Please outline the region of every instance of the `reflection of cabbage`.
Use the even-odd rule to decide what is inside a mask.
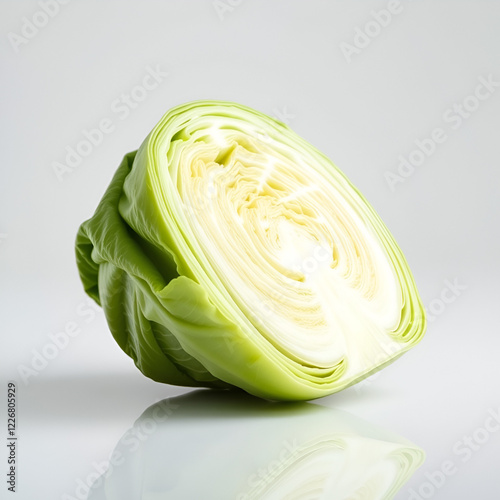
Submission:
[[[343,500],[375,500],[392,498],[424,460],[423,451],[407,441],[378,429],[344,412],[306,403],[298,403],[292,406],[269,403],[246,396],[201,391],[162,401],[150,407],[121,439],[114,452],[120,461],[93,485],[89,500],[167,499],[184,500],[251,500],[306,500],[319,498]]]
[[[329,160],[284,125],[241,105],[217,102],[197,102],[175,108],[166,114],[138,150],[125,157],[93,218],[82,225],[77,238],[77,261],[86,292],[103,306],[111,330],[118,343],[146,375],[158,381],[191,386],[238,386],[255,395],[277,399],[310,399],[341,390],[391,362],[419,341],[425,329],[423,309],[404,257],[383,223],[357,190]]]

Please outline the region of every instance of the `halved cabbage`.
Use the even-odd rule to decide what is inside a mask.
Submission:
[[[261,397],[289,400],[312,399],[336,392],[375,372],[401,355],[421,339],[425,329],[425,315],[416,287],[402,252],[374,210],[330,160],[280,122],[240,104],[200,100],[174,108],[165,115],[137,151],[126,155],[94,216],[80,227],[76,244],[78,268],[87,293],[103,306],[113,337],[144,374],[158,381],[188,386],[236,386]]]

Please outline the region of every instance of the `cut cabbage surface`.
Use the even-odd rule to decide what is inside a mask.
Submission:
[[[261,113],[235,103],[200,101],[173,108],[166,114],[137,151],[126,155],[94,216],[80,227],[76,247],[78,267],[85,289],[103,307],[113,336],[145,375],[162,382],[193,386],[238,387],[264,398],[296,400],[317,398],[341,390],[385,366],[417,343],[425,332],[425,316],[415,283],[402,252],[374,210],[333,163],[285,125]]]

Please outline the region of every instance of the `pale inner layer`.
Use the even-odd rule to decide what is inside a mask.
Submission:
[[[211,127],[197,129],[171,145],[179,169],[170,174],[176,185],[187,220],[205,255],[232,298],[258,331],[283,352],[300,363],[312,366],[330,367],[347,357],[348,371],[359,372],[381,362],[401,348],[387,334],[396,329],[400,321],[402,304],[401,289],[388,255],[375,231],[362,221],[359,207],[339,180],[296,153],[293,148],[251,130]]]

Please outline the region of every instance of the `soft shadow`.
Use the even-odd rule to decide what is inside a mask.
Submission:
[[[179,395],[191,390],[190,388],[176,387],[158,383],[146,378],[138,372],[129,374],[102,374],[89,376],[50,377],[34,379],[28,386],[19,385],[19,400],[22,407],[23,419],[34,422],[38,425],[48,425],[69,423],[73,424],[97,422],[112,422],[124,415],[136,415],[140,409],[158,400]]]
[[[309,403],[274,403],[255,398],[242,392],[198,390],[188,394],[163,400],[149,407],[119,441],[111,457],[108,471],[96,480],[87,500],[120,500],[150,498],[183,500],[266,499],[354,498],[370,500],[391,499],[424,460],[424,454],[421,449],[402,438],[375,427],[345,412]]]

